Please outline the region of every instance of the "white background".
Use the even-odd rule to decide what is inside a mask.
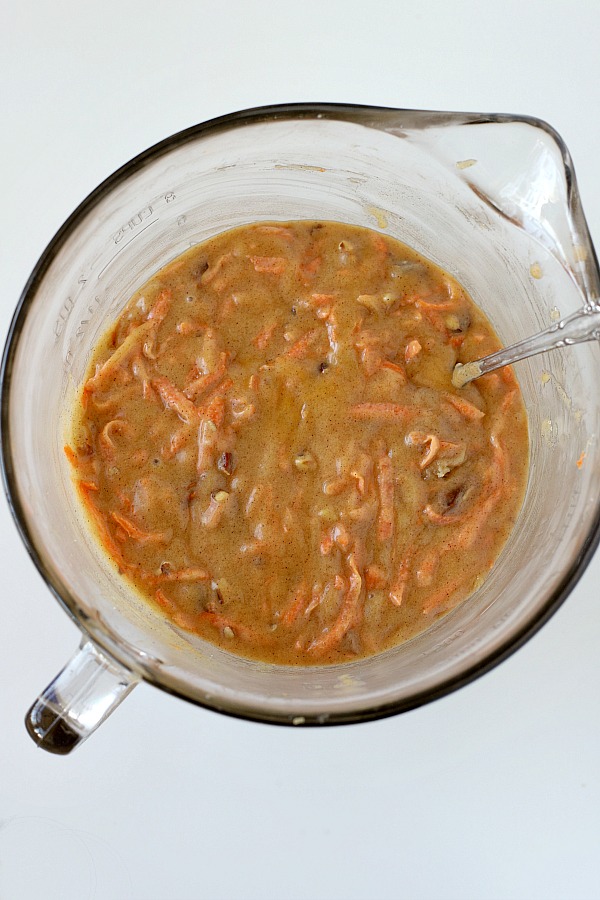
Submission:
[[[449,697],[403,716],[361,726],[301,731],[240,722],[198,709],[143,684],[72,758],[55,758],[35,749],[22,724],[25,709],[76,648],[78,633],[45,588],[20,543],[4,497],[0,498],[0,900],[221,900],[332,900],[536,898],[600,898],[600,603],[600,560],[597,556],[571,597],[539,635],[492,673]],[[600,118],[598,114],[600,6],[595,0],[526,2],[306,0],[300,2],[71,0],[5,2],[0,31],[0,337],[3,341],[18,295],[46,242],[81,199],[119,165],[163,137],[207,118],[249,106],[297,100],[345,101],[420,108],[526,113],[545,118],[561,132],[573,155],[592,236],[600,242]]]

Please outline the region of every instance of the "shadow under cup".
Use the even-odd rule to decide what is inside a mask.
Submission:
[[[140,599],[106,559],[89,530],[75,493],[65,452],[70,414],[95,344],[132,295],[152,274],[192,245],[226,229],[257,220],[329,219],[380,229],[415,248],[457,278],[492,321],[504,344],[546,328],[557,315],[565,316],[597,300],[598,273],[566,150],[550,128],[533,120],[332,106],[301,106],[258,110],[226,117],[176,135],[126,165],[90,195],[55,236],[31,276],[14,319],[5,354],[2,405],[2,444],[7,492],[23,539],[50,588],[84,632],[82,647],[31,709],[27,727],[41,747],[66,753],[95,729],[140,678],[192,701],[223,712],[275,723],[324,724],[358,721],[406,710],[450,691],[490,668],[529,637],[563,601],[589,560],[598,540],[599,497],[598,462],[600,356],[594,343],[520,362],[516,368],[529,416],[531,452],[529,484],[519,520],[489,578],[470,599],[413,640],[373,658],[331,667],[280,667],[240,659],[176,628]]]

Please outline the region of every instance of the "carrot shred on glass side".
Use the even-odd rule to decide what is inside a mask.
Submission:
[[[63,450],[69,462],[72,466],[76,468],[80,466],[80,461],[77,455],[69,445],[64,445]]]
[[[100,487],[94,482],[88,481],[80,481],[80,488],[85,491],[98,492]]]

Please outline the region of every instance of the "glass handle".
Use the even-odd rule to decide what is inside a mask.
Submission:
[[[36,700],[26,715],[25,723],[28,732],[38,747],[58,755],[66,755],[76,748],[100,725],[131,691],[139,679],[130,671],[102,652],[91,642],[83,640],[79,649],[63,669]]]

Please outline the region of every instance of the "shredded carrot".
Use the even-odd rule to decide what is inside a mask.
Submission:
[[[79,459],[73,450],[69,445],[65,445],[63,449],[66,456],[70,463],[74,467],[78,467],[80,463]]]
[[[471,547],[481,532],[485,523],[500,499],[502,491],[497,489],[488,495],[486,499],[476,506],[472,513],[456,536],[455,541],[455,545],[461,549],[467,549]]]
[[[259,350],[264,350],[270,342],[278,326],[277,322],[272,322],[261,330],[255,337],[252,342]]]
[[[307,589],[305,584],[300,584],[294,593],[294,597],[282,617],[281,622],[287,627],[292,626],[306,607],[309,601]]]
[[[135,351],[155,332],[157,325],[156,321],[149,320],[135,327],[125,339],[114,351],[110,357],[99,367],[95,373],[86,383],[84,391],[88,397],[90,393],[96,390],[104,390],[111,381],[115,379],[121,365],[126,362],[129,356]]]
[[[93,483],[82,480],[77,482],[76,486],[82,496],[85,500],[87,505],[93,507],[95,513],[102,515],[89,498],[89,492],[96,493],[98,489],[97,487],[93,487]]]
[[[164,445],[161,450],[161,455],[163,459],[171,459],[179,453],[186,443],[190,436],[191,432],[190,426],[184,425],[183,427],[174,432],[172,432],[169,438],[168,444]],[[144,463],[148,459],[147,455],[144,461]]]
[[[333,538],[330,532],[326,532],[321,538],[320,545],[320,553],[324,556],[328,556],[332,551],[334,544]]]
[[[517,388],[511,390],[507,393],[502,401],[501,405],[501,409],[502,413],[506,413],[509,408],[516,399],[517,393]]]
[[[221,325],[227,321],[233,314],[237,308],[237,304],[234,298],[231,294],[229,294],[223,298],[216,314],[219,325]],[[228,282],[223,284],[223,290],[228,286]],[[216,281],[214,286],[216,290]]]
[[[116,452],[116,448],[111,434],[128,437],[132,435],[133,431],[132,427],[124,421],[120,419],[115,419],[108,422],[101,431],[97,442],[108,457],[113,458]]]
[[[295,359],[302,359],[306,358],[315,339],[318,335],[318,331],[314,330],[311,330],[298,340],[286,351],[285,356]]]
[[[350,553],[348,559],[348,564],[350,569],[349,580],[349,587],[337,618],[329,629],[321,633],[307,648],[308,652],[315,654],[324,654],[335,648],[341,641],[349,630],[357,621],[360,607],[360,600],[362,593],[362,579],[355,562],[354,554]]]
[[[424,308],[427,312],[428,310],[439,311],[449,311],[456,308],[456,304],[452,301],[440,302],[432,302],[421,297],[415,301],[416,308]]]
[[[336,496],[343,492],[348,486],[348,478],[345,476],[340,476],[328,480],[323,483],[322,491],[328,496]]]
[[[318,270],[322,262],[322,258],[318,256],[313,258],[301,267],[303,272],[310,274],[315,274]]]
[[[206,417],[200,421],[198,432],[198,444],[197,471],[199,475],[203,475],[210,467],[214,461],[215,449],[218,435],[217,432],[217,427],[210,417]]]
[[[411,575],[411,570],[410,568],[414,554],[414,548],[408,552],[398,567],[396,573],[394,580],[390,586],[389,595],[390,600],[395,606],[399,607],[403,604],[406,587]]]
[[[78,483],[79,493],[86,511],[91,518],[95,526],[102,545],[103,544],[109,555],[116,564],[121,572],[131,571],[134,567],[128,565],[125,560],[121,550],[116,543],[110,531],[105,517],[90,499],[88,490],[85,483]]]
[[[578,469],[581,469],[583,465],[584,461],[586,457],[586,453],[582,452],[576,463]]]
[[[445,393],[443,398],[456,409],[466,418],[472,421],[476,421],[482,418],[486,414],[472,403],[463,398],[449,393]]]
[[[371,346],[365,346],[360,352],[361,363],[367,376],[370,377],[382,368],[383,361],[383,353],[381,349]]]
[[[89,379],[83,387],[81,394],[82,407],[86,410],[90,399],[94,393],[95,387],[92,382],[92,379]]]
[[[205,413],[206,417],[212,421],[217,428],[221,427],[224,421],[225,415],[225,398],[221,395],[216,395],[211,401],[206,408]]]
[[[379,487],[380,505],[377,526],[377,536],[380,541],[387,541],[391,539],[393,533],[394,515],[394,486],[392,462],[388,455],[384,454],[379,459],[377,463],[377,479]]]
[[[440,554],[436,549],[427,552],[422,558],[416,570],[415,577],[418,585],[422,587],[431,585],[435,574],[439,565],[440,559]]]
[[[389,370],[400,376],[404,384],[406,381],[406,373],[402,366],[388,360],[383,361],[380,366],[385,369]]]
[[[178,323],[176,327],[176,332],[181,335],[186,336],[198,334],[206,330],[208,326],[204,323],[198,323],[187,320],[183,320]]]
[[[157,602],[163,609],[172,614],[177,610],[177,605],[160,589],[155,590],[155,598]]]
[[[207,570],[197,567],[188,567],[177,570],[173,570],[164,566],[164,572],[161,568],[160,574],[152,576],[152,580],[160,582],[177,582],[192,583],[208,581],[211,577]]]
[[[375,232],[372,238],[372,242],[375,249],[379,255],[382,259],[386,259],[389,254],[389,249],[387,244],[384,238],[379,234]]]
[[[97,492],[99,491],[99,487],[96,483],[89,481],[80,481],[79,486],[84,491],[88,491]]]
[[[453,511],[442,513],[438,512],[431,504],[427,504],[423,510],[423,514],[428,520],[434,524],[442,526],[449,525],[455,525],[466,520],[470,515],[470,510],[466,509],[462,512]]]
[[[292,463],[289,456],[289,448],[284,444],[280,444],[277,449],[277,460],[278,468],[283,472],[288,472],[292,471]],[[254,408],[253,404],[250,405]]]
[[[322,603],[322,599],[326,594],[332,588],[331,584],[326,585],[323,590],[319,584],[313,585],[312,596],[308,605],[304,611],[304,616],[307,620],[313,611]]]
[[[498,370],[500,377],[504,382],[504,383],[511,387],[516,387],[517,384],[515,375],[511,366],[505,366]]]
[[[365,453],[361,453],[350,471],[350,477],[356,479],[358,492],[362,496],[366,494],[371,488],[374,466],[372,457]]]
[[[128,513],[133,513],[133,503],[132,499],[126,492],[122,491],[117,491],[117,497],[122,508]]]
[[[146,362],[142,355],[138,355],[133,361],[132,366],[133,375],[140,380],[142,385],[142,395],[144,400],[156,399],[156,394],[150,384],[151,379],[147,369]]]
[[[170,309],[173,299],[172,291],[165,289],[160,292],[160,293],[154,305],[148,314],[147,319],[157,324],[157,325],[163,322]]]
[[[166,532],[145,532],[124,516],[112,510],[110,516],[126,533],[132,540],[143,543],[149,542],[166,543],[168,542],[172,534],[170,530]]]
[[[379,589],[384,587],[386,582],[386,574],[382,567],[376,564],[370,564],[365,569],[365,585],[367,590]]]
[[[250,557],[261,557],[269,554],[270,549],[264,540],[257,539],[255,538],[241,545],[239,549],[241,553]]]
[[[440,513],[433,509],[431,505],[427,505],[423,511],[425,515],[432,523],[440,525],[456,525],[462,523],[461,528],[457,530],[452,538],[446,546],[447,551],[459,549],[464,550],[472,546],[488,518],[502,495],[502,485],[507,476],[507,462],[502,446],[496,437],[492,435],[493,460],[486,482],[477,500],[461,512]]]
[[[300,262],[298,269],[298,276],[301,282],[306,286],[308,286],[319,270],[322,263],[322,258],[319,256],[315,256],[308,259],[305,259]]]
[[[250,256],[249,258],[253,264],[255,271],[259,273],[267,273],[275,275],[282,275],[285,271],[287,267],[287,260],[283,257]]]
[[[232,253],[226,253],[221,255],[213,265],[208,267],[205,272],[201,275],[200,280],[203,285],[210,284],[221,271],[226,263],[232,257]]]
[[[227,353],[223,352],[220,355],[219,361],[213,372],[205,373],[201,374],[194,378],[188,383],[183,392],[188,399],[193,400],[197,400],[217,385],[223,378],[226,371],[227,357]]]
[[[158,392],[166,408],[171,409],[177,413],[181,420],[188,424],[192,424],[198,417],[198,410],[190,400],[171,382],[165,376],[160,376],[152,379],[152,385]]]

